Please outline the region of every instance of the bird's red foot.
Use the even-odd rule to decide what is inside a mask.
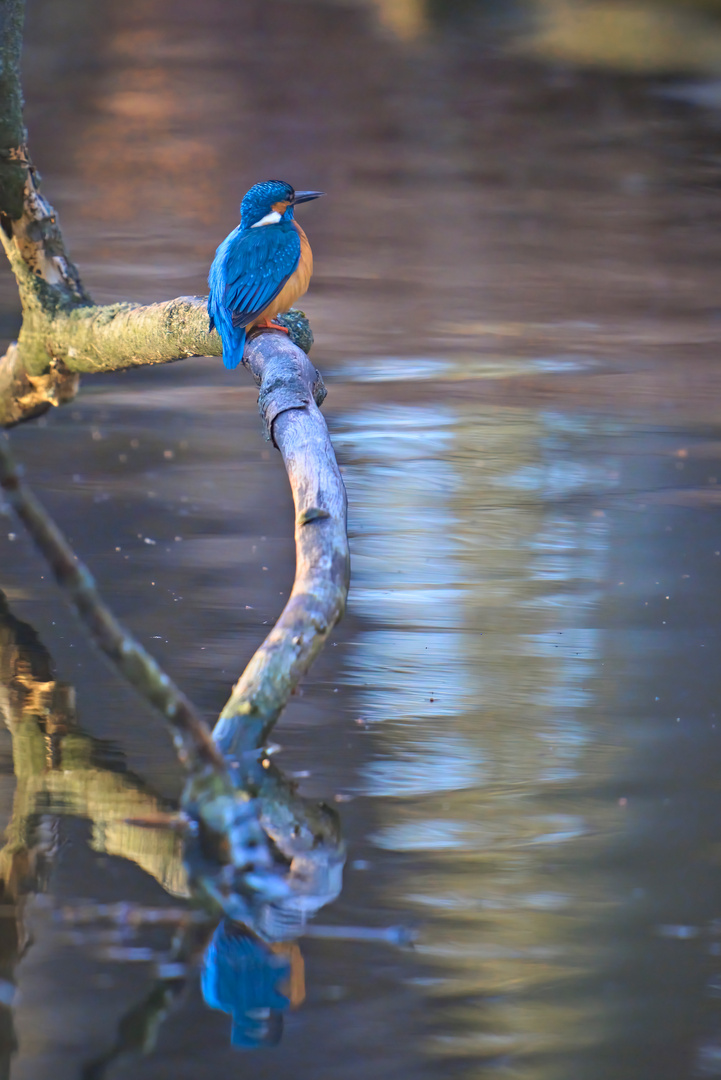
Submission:
[[[290,333],[288,328],[280,324],[275,322],[271,319],[265,319],[255,324],[255,329],[268,329],[279,330],[289,335]]]

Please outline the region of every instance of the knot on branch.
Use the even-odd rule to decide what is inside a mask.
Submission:
[[[0,359],[0,426],[8,427],[45,413],[50,407],[67,403],[75,397],[79,383],[79,376],[71,372],[59,361],[52,361],[47,372],[34,376],[26,370],[19,346],[15,341],[9,347],[5,356]]]
[[[308,355],[314,343],[314,338],[307,315],[299,309],[293,308],[288,311],[275,316],[274,321],[280,325],[286,327],[289,333],[290,340]]]
[[[323,508],[315,506],[311,506],[302,511],[298,516],[297,523],[301,527],[318,520],[327,519],[331,516],[327,510]]]
[[[259,391],[258,403],[266,440],[275,442],[273,435],[273,424],[279,415],[289,410],[307,408],[313,401],[319,407],[328,395],[319,371],[312,365],[307,356],[298,349],[293,341],[276,332],[272,336],[272,346],[268,347],[269,331],[261,331],[253,336],[246,347],[244,363],[253,376]]]
[[[286,411],[292,409],[305,408],[310,404],[311,396],[306,385],[299,374],[292,378],[280,374],[263,381],[260,388],[258,403],[264,428],[265,437],[267,441],[274,441],[272,437],[272,427],[277,416]]]
[[[37,406],[44,406],[41,411],[45,411],[48,406],[58,406],[73,400],[77,393],[79,382],[79,376],[67,370],[61,362],[56,361],[51,364],[50,369],[47,373],[39,376],[27,375],[27,380],[30,388],[27,394],[20,398],[18,402],[26,415]]]

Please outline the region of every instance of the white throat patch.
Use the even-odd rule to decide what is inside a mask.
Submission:
[[[276,211],[272,211],[266,215],[252,226],[253,228],[266,225],[278,223],[281,219],[281,214]]]

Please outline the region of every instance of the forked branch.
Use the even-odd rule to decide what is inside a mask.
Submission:
[[[263,824],[290,865],[289,886],[281,880],[242,783],[252,795],[264,783],[245,751],[263,746],[298,680],[305,673],[345,608],[349,571],[345,491],[324,421],[318,407],[326,394],[321,378],[305,354],[313,340],[303,312],[292,311],[281,317],[291,335],[262,332],[247,343],[244,360],[260,389],[260,406],[267,434],[281,451],[292,488],[296,512],[297,573],[291,596],[280,618],[243,673],[221,715],[213,736],[187,699],[143,648],[121,626],[101,601],[92,578],[55,525],[21,481],[4,437],[0,437],[0,484],[100,648],[170,724],[181,757],[191,771],[184,805],[212,839],[221,869],[214,882],[205,876],[206,889],[234,918],[247,909],[238,894],[249,888],[258,896],[281,898],[303,884],[292,880],[295,856],[328,843],[329,879],[334,881],[340,852],[332,823],[328,829],[319,817],[284,846],[269,821]],[[54,210],[40,192],[38,175],[30,159],[22,118],[20,63],[24,0],[0,0],[0,236],[18,285],[23,316],[19,339],[0,360],[0,427],[20,423],[72,398],[78,389],[78,374],[167,362],[194,355],[221,355],[220,338],[209,330],[205,298],[186,297],[146,306],[123,303],[100,307],[93,305],[65,248]],[[203,859],[212,845],[199,843]],[[226,758],[237,757],[232,775]]]
[[[140,365],[166,363],[193,356],[221,356],[222,350],[218,334],[210,332],[205,297],[182,297],[146,306],[125,302],[101,306],[94,305],[65,246],[55,211],[41,192],[39,176],[31,161],[23,122],[20,65],[25,0],[0,0],[0,237],[17,283],[22,311],[22,324],[18,339],[0,359],[0,427],[7,427],[34,417],[75,397],[79,374],[112,371]],[[312,334],[303,313],[295,311],[281,317],[293,340],[307,352],[312,344]]]

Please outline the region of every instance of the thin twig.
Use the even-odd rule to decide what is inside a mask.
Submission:
[[[64,589],[95,642],[126,678],[148,701],[161,711],[174,733],[174,741],[180,757],[186,766],[210,766],[216,771],[225,773],[225,762],[206,725],[197,714],[188,699],[144,648],[119,623],[101,599],[92,576],[87,568],[73,551],[59,529],[32,493],[22,482],[11,452],[8,436],[3,434],[0,438],[0,484],[9,503],[23,522],[36,545],[49,563],[60,586]]]

